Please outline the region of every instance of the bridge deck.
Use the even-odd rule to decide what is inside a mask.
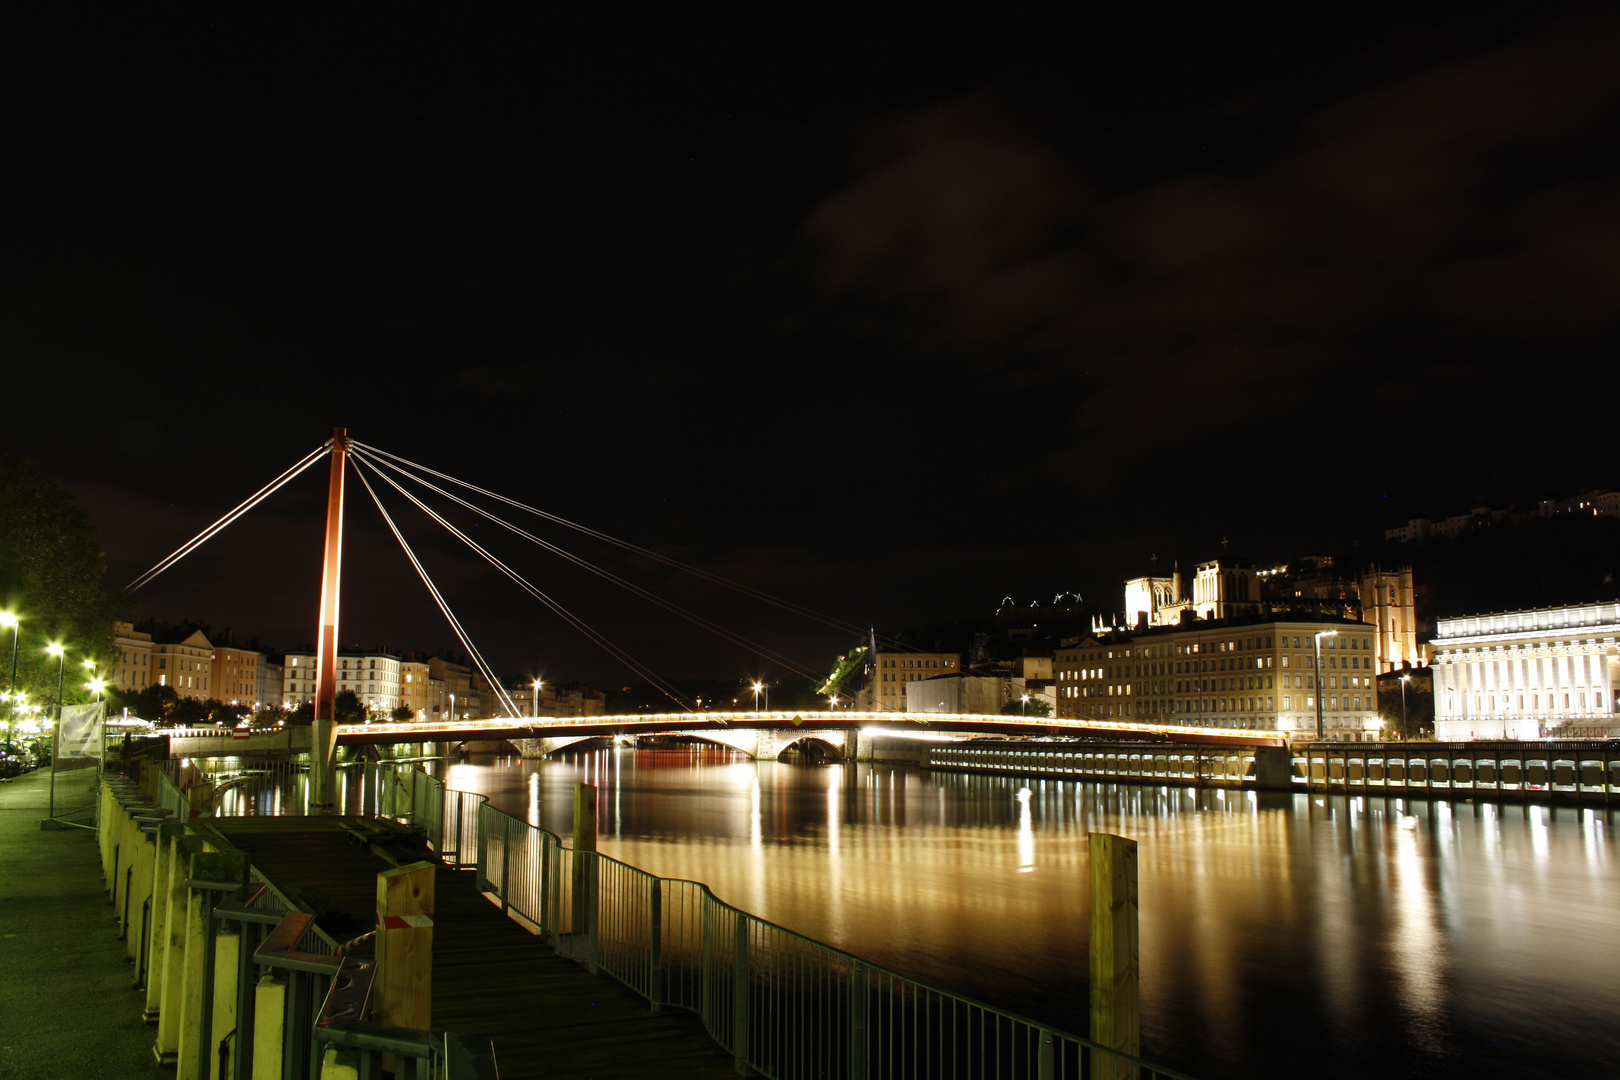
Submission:
[[[721,1078],[735,1076],[732,1061],[706,1034],[696,1016],[678,1010],[653,1015],[641,1000],[608,979],[594,977],[507,918],[475,889],[473,873],[440,868],[435,883],[437,909],[434,931],[432,1027],[493,1038],[502,1080],[535,1077],[576,1076]],[[339,917],[349,915],[358,933],[373,922],[376,874],[390,865],[373,853],[355,848],[342,828],[343,818],[293,817],[217,818],[211,823],[281,890]]]

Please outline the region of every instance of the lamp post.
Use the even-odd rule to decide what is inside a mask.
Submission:
[[[450,692],[449,697],[450,706],[449,711],[451,720],[455,720],[454,708],[455,710],[455,695]]]
[[[1406,695],[1407,685],[1411,678],[1410,673],[1401,675],[1402,711],[1402,739],[1407,738],[1408,722]]]
[[[752,685],[752,689],[754,696],[754,710],[757,714],[759,710],[760,695],[764,687],[762,681],[755,681]]]
[[[10,626],[12,633],[12,655],[10,677],[7,698],[8,706],[6,748],[8,758],[12,749],[12,729],[16,711],[16,681],[19,620],[13,612],[0,612],[0,626]]]
[[[538,696],[542,683],[541,679],[534,679],[532,685],[532,716],[538,717]]]
[[[1021,698],[1021,716],[1027,715],[1027,705],[1030,699],[1030,695],[1028,693],[1024,693]]]
[[[1319,742],[1325,739],[1322,691],[1325,684],[1322,674],[1321,642],[1324,637],[1338,636],[1336,630],[1316,632],[1314,636],[1314,687],[1315,691],[1317,738]]]

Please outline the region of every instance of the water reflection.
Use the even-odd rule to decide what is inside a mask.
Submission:
[[[1100,829],[1140,841],[1144,1044],[1147,1055],[1205,1077],[1271,1074],[1435,1076],[1465,1068],[1478,1075],[1568,1075],[1620,1055],[1612,1018],[1620,1009],[1620,884],[1611,811],[1120,786],[857,766],[814,767],[747,761],[713,749],[611,750],[537,762],[484,759],[451,767],[453,782],[566,837],[571,831],[572,785],[585,777],[612,793],[597,803],[602,850],[661,875],[705,881],[726,901],[887,966],[1073,1031],[1085,1030],[1088,917],[1086,834]]]

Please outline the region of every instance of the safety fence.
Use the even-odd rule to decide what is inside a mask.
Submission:
[[[478,810],[478,882],[507,912],[540,933],[561,953],[619,981],[659,1010],[668,1005],[697,1012],[711,1036],[744,1067],[778,1080],[954,1077],[964,1080],[1022,1077],[1057,1080],[1127,1077],[1187,1079],[1184,1074],[906,977],[748,914],[719,900],[703,883],[658,877],[605,855],[570,849],[555,835],[485,804]]]
[[[192,792],[210,786],[201,776],[158,769],[142,784],[112,773],[103,786],[98,825],[104,872],[137,988],[145,993],[145,1017],[158,1023],[154,1051],[160,1062],[177,1064],[181,1077],[274,1077],[291,1080],[332,1074],[379,1076],[390,1057],[396,1077],[488,1079],[496,1076],[488,1041],[387,1025],[367,1019],[375,961],[358,946],[364,938],[340,943],[267,878],[193,807]],[[385,809],[408,809],[433,800],[433,784],[415,788],[416,770],[382,770],[391,785],[379,784],[376,801]]]
[[[568,848],[557,835],[497,810],[480,794],[455,790],[419,768],[382,763],[363,766],[355,812],[413,824],[448,867],[476,869],[478,886],[515,920],[542,935],[558,952],[616,980],[649,1002],[654,1012],[670,1006],[693,1011],[738,1066],[778,1080],[877,1080],[1032,1078],[1038,1080],[1191,1079],[1184,1074],[883,968],[725,904],[700,882],[659,877],[602,854]],[[346,952],[347,944],[322,942],[310,951]],[[329,994],[336,961],[327,956],[325,989]],[[321,986],[311,984],[303,998],[312,1002]]]

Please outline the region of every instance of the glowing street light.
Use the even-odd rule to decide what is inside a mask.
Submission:
[[[754,711],[759,713],[759,705],[760,695],[764,687],[762,681],[755,681],[752,685],[752,689],[754,696]]]
[[[538,695],[542,685],[542,679],[535,678],[532,684],[532,698],[533,702],[531,715],[538,718]]]
[[[1325,737],[1324,724],[1322,690],[1325,685],[1325,680],[1322,676],[1321,642],[1323,638],[1337,636],[1338,630],[1317,632],[1314,636],[1314,674],[1316,711],[1317,741],[1323,741]]]
[[[1402,736],[1404,739],[1407,735],[1407,726],[1408,722],[1406,697],[1407,685],[1411,679],[1410,673],[1403,673],[1400,680],[1402,696]]]
[[[12,749],[11,736],[12,721],[15,717],[17,658],[19,619],[13,612],[0,612],[0,626],[10,626],[12,633],[12,657],[10,679],[7,699],[11,704],[7,725],[6,748],[9,757]]]
[[[1021,715],[1027,715],[1027,705],[1030,699],[1030,695],[1028,693],[1024,693],[1021,698]]]

